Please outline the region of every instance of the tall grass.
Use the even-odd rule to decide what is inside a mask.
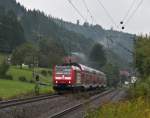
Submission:
[[[128,101],[124,101],[117,103],[110,103],[106,104],[99,108],[98,109],[87,112],[86,118],[150,118],[150,77],[146,79],[142,79],[139,81],[133,86],[131,86],[131,87],[128,92],[129,92],[129,99]]]
[[[142,79],[136,83],[136,85],[131,87],[128,92],[129,92],[129,98],[133,98],[144,97],[149,97],[150,99],[150,76],[149,78],[143,79]]]
[[[88,112],[88,115],[87,113],[86,118],[150,118],[150,100],[147,100],[141,97],[130,101],[121,102],[117,103],[112,103],[106,104],[100,108],[95,111]]]

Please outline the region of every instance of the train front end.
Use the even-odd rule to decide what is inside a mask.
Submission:
[[[54,90],[67,90],[65,89],[69,90],[67,89],[72,89],[73,86],[75,82],[74,72],[71,66],[62,66],[56,65],[53,69],[53,86]]]

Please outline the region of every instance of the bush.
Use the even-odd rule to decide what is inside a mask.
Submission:
[[[35,83],[34,80],[30,80],[29,82],[31,83]]]
[[[27,82],[27,81],[26,77],[22,76],[18,78],[20,79],[19,80],[23,82]]]
[[[129,91],[129,97],[134,98],[143,96],[141,97],[145,97],[144,96],[150,97],[150,78],[146,79],[140,81],[136,83],[136,86],[131,87],[131,89]]]
[[[13,77],[10,75],[0,75],[0,79],[9,80],[13,80]]]
[[[4,77],[8,80],[13,80],[13,77],[11,75],[7,75]]]
[[[47,76],[47,71],[46,70],[42,70],[41,73],[43,76]]]
[[[50,71],[48,71],[49,75],[52,75],[52,71],[48,70]]]
[[[0,66],[0,76],[5,76],[9,68],[9,65],[5,63],[2,63]]]

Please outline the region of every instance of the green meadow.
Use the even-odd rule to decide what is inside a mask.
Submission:
[[[12,78],[12,80],[8,80],[5,78],[0,78],[0,99],[9,99],[17,97],[24,97],[30,95],[35,95],[35,79],[33,77],[33,69],[27,68],[22,68],[15,66],[10,66],[9,71],[8,69],[7,75],[11,76]],[[34,69],[35,73],[36,73],[40,75],[40,82],[48,85],[49,86],[44,86],[40,85],[40,94],[48,93],[52,93],[53,92],[52,85],[52,80],[51,71],[50,69],[40,68],[36,68]],[[25,78],[25,81],[21,81],[20,79],[21,77]],[[42,73],[43,70],[46,74],[44,76]]]
[[[26,94],[32,92],[33,92],[34,88],[34,85],[29,83],[25,83],[17,81],[7,80],[0,79],[0,98],[5,99],[14,97],[18,95],[21,95]]]
[[[30,95],[34,95],[34,89],[35,85],[30,83],[21,82],[17,81],[7,80],[0,79],[0,98],[3,99],[7,99],[11,98],[20,97],[26,96],[32,94]],[[40,94],[45,93],[49,93],[53,91],[51,87],[41,87],[40,92]]]
[[[19,80],[20,77],[25,77],[27,81],[29,81],[33,80],[34,82],[33,75],[33,69],[25,68],[20,69],[20,67],[12,66],[11,66],[8,71],[7,74],[7,75],[11,75],[12,76],[14,80]],[[52,81],[51,75],[52,74],[50,74],[46,71],[50,71],[50,69],[40,68],[35,68],[34,71],[36,73],[39,75],[40,75],[40,81],[46,83],[51,84],[51,79]],[[42,75],[41,72],[43,70],[47,72],[47,75],[45,76]]]

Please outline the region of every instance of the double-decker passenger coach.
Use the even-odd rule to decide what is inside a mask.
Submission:
[[[95,69],[91,68],[81,64],[75,63],[68,63],[70,64],[66,64],[58,65],[54,66],[53,71],[53,87],[55,90],[59,90],[74,89],[87,89],[99,87],[106,87],[106,77],[104,73]]]

